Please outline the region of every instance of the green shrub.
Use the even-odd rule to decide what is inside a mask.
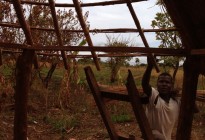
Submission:
[[[127,114],[121,114],[119,115],[111,115],[111,120],[116,123],[119,123],[128,122],[132,121],[131,116]]]

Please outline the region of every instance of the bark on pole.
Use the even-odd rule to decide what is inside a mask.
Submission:
[[[36,53],[32,50],[24,50],[21,56],[19,56],[19,57],[16,64],[16,78],[15,97],[15,106],[14,125],[14,140],[27,140],[27,104],[29,88],[30,88],[31,73],[34,55]]]
[[[196,95],[197,86],[200,67],[200,58],[197,56],[188,56],[184,64],[184,73],[183,86],[181,103],[181,107],[179,117],[179,119],[177,131],[176,140],[190,140],[191,138],[192,123],[194,114],[194,110]]]

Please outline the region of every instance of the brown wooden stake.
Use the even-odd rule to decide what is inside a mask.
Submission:
[[[0,49],[0,67],[3,63],[2,54],[2,49]]]
[[[113,140],[118,140],[118,136],[115,130],[115,128],[110,117],[109,118],[110,114],[105,110],[107,110],[106,107],[105,103],[103,101],[99,87],[93,73],[90,67],[88,66],[84,68],[86,76],[87,81],[90,87],[93,94],[93,96],[96,102],[98,108],[103,120],[108,132],[110,136],[110,139]]]
[[[28,50],[24,50],[21,56],[18,58],[16,66],[16,79],[15,98],[15,106],[14,125],[14,140],[27,140],[27,101],[29,89],[30,88],[31,72],[32,68],[33,60],[35,53],[34,51]]]
[[[134,113],[139,124],[140,129],[142,133],[144,139],[147,140],[153,140],[153,136],[152,131],[150,127],[149,123],[144,110],[142,105],[141,102],[138,90],[137,91],[136,85],[134,81],[134,79],[130,70],[128,70],[127,84],[126,85],[128,92],[128,96],[129,94],[131,104],[133,108]]]
[[[191,131],[193,118],[194,114],[194,110],[196,95],[197,85],[198,81],[200,61],[199,57],[195,56],[190,56],[189,58],[188,56],[184,64],[184,71],[183,88],[182,93],[181,106],[179,118],[178,127],[177,131],[176,140],[190,140],[191,138]]]
[[[27,140],[27,98],[30,85],[32,65],[33,61],[34,63],[35,68],[39,68],[38,67],[37,57],[33,57],[36,55],[34,50],[30,50],[24,49],[22,55],[18,58],[16,66],[16,80],[15,99],[15,107],[14,126],[14,140]],[[18,20],[24,32],[26,38],[27,44],[31,45],[31,47],[34,43],[33,42],[31,33],[30,28],[26,21],[24,17],[24,15],[20,0],[15,0],[14,2],[13,0],[13,5],[16,12],[16,14],[19,20]]]

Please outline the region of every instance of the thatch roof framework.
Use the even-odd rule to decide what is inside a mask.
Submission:
[[[32,64],[34,63],[35,67],[38,68],[37,54],[46,55],[60,55],[58,54],[50,54],[40,52],[42,51],[60,51],[60,54],[64,61],[64,67],[68,70],[66,58],[69,57],[66,53],[66,51],[87,51],[91,52],[92,57],[97,69],[100,70],[100,66],[97,58],[102,56],[96,54],[96,52],[129,52],[131,57],[132,56],[144,55],[143,56],[155,54],[156,55],[185,56],[186,60],[184,67],[184,79],[182,97],[182,104],[177,135],[177,139],[190,139],[191,128],[193,117],[193,108],[196,96],[197,83],[199,74],[205,74],[204,66],[205,44],[205,2],[204,0],[164,0],[167,10],[171,17],[176,27],[169,29],[143,29],[140,24],[140,22],[134,9],[132,4],[138,2],[147,2],[140,0],[117,0],[89,3],[81,3],[77,0],[70,1],[70,3],[57,3],[53,0],[48,0],[48,2],[36,2],[27,0],[2,0],[5,2],[10,3],[14,7],[18,20],[14,23],[0,22],[1,27],[22,29],[26,40],[22,43],[16,42],[7,42],[0,40],[0,48],[4,51],[8,51],[8,49],[13,49],[23,54],[17,62],[17,81],[20,81],[17,84],[16,92],[22,95],[17,99],[16,108],[18,110],[24,110],[18,114],[15,114],[14,136],[19,137],[24,136],[26,128],[22,124],[26,124],[25,120],[21,116],[22,114],[26,115],[26,107],[21,104],[28,99],[24,95],[28,94],[28,82]],[[120,4],[127,5],[128,8],[136,27],[135,29],[131,28],[100,29],[89,29],[84,19],[82,12],[82,7],[87,7],[115,5],[119,5]],[[144,47],[136,47],[138,46],[121,48],[102,46],[94,46],[90,33],[97,33],[138,33],[142,40]],[[150,47],[144,33],[155,32],[166,32],[169,31],[179,31],[182,38],[183,49],[150,48]],[[29,25],[25,18],[24,12],[22,8],[23,5],[31,5],[46,6],[50,7],[53,23],[53,28],[45,28]],[[60,29],[58,21],[56,14],[56,8],[62,8],[60,7],[70,8],[74,8],[78,17],[81,28],[78,30]],[[50,45],[36,44],[33,37],[32,32],[34,30],[55,32],[57,39],[57,45]],[[79,47],[72,45],[64,45],[62,38],[63,32],[82,33],[85,37],[87,42],[87,46]],[[153,56],[153,63],[155,64],[155,68],[158,69]],[[72,57],[76,57],[78,56],[70,55]],[[186,115],[188,111],[190,114]],[[17,122],[23,122],[20,124]],[[78,57],[83,57],[82,55]]]

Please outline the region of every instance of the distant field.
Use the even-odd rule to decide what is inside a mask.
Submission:
[[[97,71],[95,66],[91,64],[87,64],[83,65],[84,64],[80,64],[78,65],[79,77],[80,77],[79,81],[82,83],[86,83],[85,75],[84,70],[83,68],[89,65],[92,69],[98,82],[102,84],[111,85],[119,85],[117,86],[124,85],[126,82],[127,75],[128,73],[128,69],[130,69],[135,79],[135,84],[136,82],[137,87],[141,88],[141,80],[146,67],[147,66],[127,66],[129,67],[122,66],[120,69],[119,75],[119,79],[118,81],[114,83],[110,83],[110,71],[109,67],[105,64],[101,64],[100,66],[101,70],[99,71]],[[56,79],[58,80],[62,79],[66,71],[65,70],[63,66],[59,66],[61,67],[57,67],[53,74],[52,79]],[[181,66],[177,73],[175,84],[175,87],[180,88],[182,87],[183,81],[183,69]],[[10,77],[13,74],[12,71],[11,67],[5,66],[1,66],[0,69],[0,73],[6,76],[6,77]],[[204,76],[200,75],[199,77],[198,86],[198,90],[205,90],[205,80]],[[160,74],[158,73],[157,73],[155,69],[153,69],[150,82],[152,86],[155,86],[156,84],[157,76]],[[40,72],[45,77],[49,69],[49,64],[47,67],[43,67]],[[169,71],[171,75],[173,72],[174,71],[171,68],[167,71]],[[163,70],[161,67],[161,72],[163,72]]]
[[[118,82],[114,83],[114,85],[122,85],[126,83],[127,73],[128,75],[128,69],[130,69],[135,79],[136,86],[140,88],[141,86],[141,80],[144,72],[146,68],[146,66],[131,66],[129,67],[121,67],[120,70],[120,78]],[[95,66],[91,65],[89,66],[91,66],[96,78],[99,83],[104,84],[111,84],[109,80],[110,78],[110,72],[109,68],[105,66],[101,66],[101,70],[99,71],[96,70]],[[183,76],[183,72],[181,68],[180,68],[177,74],[176,81],[175,87],[182,87]],[[152,86],[154,86],[156,85],[156,81],[159,74],[160,73],[157,73],[155,69],[153,69],[151,77],[151,81],[150,82]],[[79,68],[81,77],[82,79],[80,80],[85,80],[84,72],[83,69],[84,65],[81,65]],[[172,74],[172,70],[170,70],[170,74]],[[161,71],[163,71],[162,69]]]

